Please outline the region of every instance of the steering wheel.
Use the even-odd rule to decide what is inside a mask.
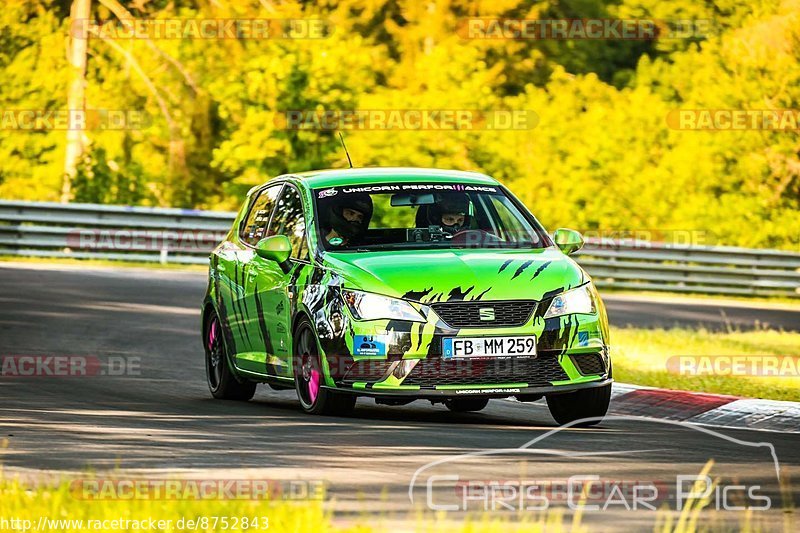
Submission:
[[[478,247],[481,245],[500,243],[502,240],[494,234],[482,229],[463,229],[452,236],[451,242],[458,244],[465,244]]]

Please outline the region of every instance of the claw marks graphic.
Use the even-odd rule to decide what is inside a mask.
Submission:
[[[216,301],[216,307],[220,323],[222,327],[223,337],[231,353],[236,353],[236,347],[227,314],[226,307],[224,303],[222,292],[220,289],[220,276],[218,268],[218,256],[212,255],[212,265],[214,274],[213,279],[214,289]]]
[[[511,279],[513,280],[514,279],[521,275],[532,263],[533,265],[533,260],[527,260],[522,263],[522,264],[516,271],[513,275]]]
[[[263,307],[259,293],[257,284],[254,288],[254,297],[258,324],[264,347],[265,352],[268,356],[275,355],[263,311]],[[278,369],[273,365],[269,364],[269,356],[267,359],[266,372],[269,374],[279,374]]]
[[[246,281],[247,276],[246,271],[247,266],[245,265],[237,269],[240,277],[237,284],[241,291],[241,297],[237,299],[241,313],[241,319],[239,320],[248,344],[252,349],[254,346],[254,339],[251,338],[247,319],[251,316],[247,301],[248,296],[247,292]]]
[[[412,290],[405,293],[402,297],[404,299],[414,301],[421,302],[423,298],[429,294],[433,291],[433,287],[419,291]]]
[[[246,324],[247,310],[243,303],[246,298],[245,293],[244,281],[245,277],[244,272],[244,267],[240,267],[239,262],[234,260],[233,264],[234,270],[234,278],[232,287],[232,301],[237,329],[243,333],[242,338],[246,340],[247,346],[253,347]],[[241,280],[239,279],[241,273]]]
[[[548,267],[552,262],[553,261],[547,261],[537,268],[531,280],[532,281]]]
[[[297,291],[302,285],[301,302],[309,312],[320,342],[321,349],[327,361],[332,380],[337,380],[342,378],[344,371],[353,361],[351,351],[347,344],[345,332],[349,331],[352,337],[353,328],[347,315],[344,311],[344,301],[340,294],[341,279],[335,272],[316,266],[308,266],[303,268],[307,279],[305,283],[298,278],[298,284]]]
[[[449,293],[449,297],[447,301],[462,301],[466,299],[466,296],[476,287],[471,286],[464,291],[462,291],[460,286],[459,286],[452,289]]]
[[[421,323],[415,323],[412,332],[412,337],[416,337],[417,343],[415,349],[416,352],[419,352],[420,350],[423,338],[423,331],[425,324]]]
[[[473,297],[473,301],[481,300],[491,289],[491,287],[488,288],[479,294],[474,298]]]
[[[461,286],[453,287],[447,294],[446,302],[457,301],[474,301],[481,300],[493,287],[487,288],[478,294],[468,298],[468,297],[475,289],[474,285],[462,290]],[[405,293],[402,297],[404,299],[415,301],[428,305],[440,302],[444,296],[445,292],[438,292],[431,295],[433,288],[430,288],[418,291],[412,290]]]
[[[388,355],[402,356],[411,349],[412,345],[411,337],[412,327],[414,323],[402,320],[390,320],[386,326],[386,331],[392,334],[393,340],[389,347]]]
[[[536,262],[533,260],[525,260],[517,267],[510,279],[513,280],[519,277],[531,266]],[[538,266],[530,280],[534,279],[546,269],[554,261],[548,260]],[[508,268],[514,261],[513,259],[508,259],[499,267],[498,275]]]
[[[544,349],[557,351],[558,354],[564,354],[577,337],[577,332],[579,324],[576,315],[562,316],[544,319],[544,328],[539,338],[539,346]],[[534,315],[534,323],[542,320],[553,298],[567,289],[563,287],[545,293],[540,303],[536,308]]]

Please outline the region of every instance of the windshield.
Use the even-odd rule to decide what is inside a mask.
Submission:
[[[500,187],[456,184],[393,183],[361,186],[344,186],[313,190],[318,220],[319,241],[324,249],[331,251],[348,251],[459,248],[542,248],[550,245],[550,240],[541,226],[528,214],[522,212]]]

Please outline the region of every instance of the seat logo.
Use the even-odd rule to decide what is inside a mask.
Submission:
[[[479,308],[479,317],[481,321],[495,321],[495,312],[494,308]]]

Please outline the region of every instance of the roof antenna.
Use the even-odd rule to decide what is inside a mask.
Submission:
[[[347,157],[347,158],[350,168],[353,168],[353,164],[348,151],[342,134],[340,130],[338,133],[344,150]]]

